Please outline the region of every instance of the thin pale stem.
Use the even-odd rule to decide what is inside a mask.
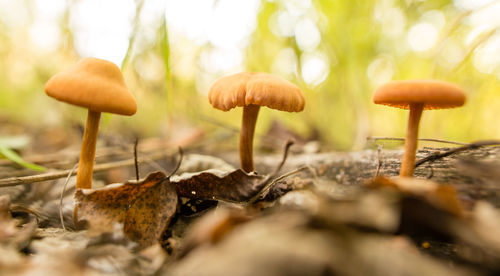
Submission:
[[[423,104],[420,103],[416,104],[410,104],[410,109],[405,142],[405,146],[399,177],[412,177],[415,165],[415,160],[418,143],[418,136],[419,124],[423,109]]]
[[[254,172],[253,153],[253,140],[255,128],[256,123],[260,106],[256,105],[247,105],[249,106],[244,106],[243,111],[242,127],[240,131],[240,161],[242,170],[246,172]]]
[[[86,124],[83,137],[81,150],[76,183],[76,188],[80,188],[89,189],[92,187],[92,178],[95,155],[99,124],[101,113],[89,110]]]

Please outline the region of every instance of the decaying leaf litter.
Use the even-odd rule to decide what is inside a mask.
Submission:
[[[85,58],[65,71],[55,75],[46,83],[45,92],[55,99],[88,109],[75,183],[66,188],[74,169],[35,176],[14,175],[1,181],[5,191],[0,200],[4,233],[0,237],[2,249],[12,253],[13,259],[0,266],[5,274],[68,273],[90,274],[245,275],[352,275],[423,275],[458,275],[494,274],[499,272],[500,243],[498,234],[499,212],[496,208],[498,191],[487,176],[481,175],[478,181],[455,161],[469,157],[461,162],[472,162],[475,173],[495,164],[485,158],[472,158],[477,151],[494,156],[496,141],[484,141],[434,153],[417,162],[418,126],[422,110],[460,106],[465,102],[465,93],[456,85],[434,80],[402,81],[389,83],[375,92],[374,102],[410,110],[404,154],[400,163],[400,152],[395,151],[391,161],[378,146],[375,163],[369,151],[338,155],[334,153],[314,154],[300,153],[295,156],[295,163],[285,166],[292,142],[287,142],[281,158],[257,163],[268,164],[258,173],[253,157],[254,130],[261,105],[290,113],[304,110],[305,96],[296,85],[270,74],[245,72],[224,77],[212,85],[208,97],[213,107],[225,111],[243,105],[239,152],[241,170],[213,157],[203,158],[209,166],[192,171],[182,166],[182,152],[169,176],[157,161],[169,155],[166,144],[152,149],[155,154],[146,158],[148,173],[142,180],[139,163],[140,147],[137,137],[133,146],[133,163],[128,160],[118,161],[111,151],[111,162],[96,165],[102,171],[134,165],[135,179],[111,184],[115,181],[94,182],[94,166],[101,112],[132,115],[138,110],[134,97],[126,87],[119,68],[111,62],[94,58]],[[422,174],[416,168],[426,163],[426,179],[411,177]],[[59,178],[67,173],[66,181],[55,185],[46,181]],[[19,157],[12,155],[17,164],[32,166]],[[61,186],[58,205],[54,187]],[[439,167],[439,159],[448,165]],[[462,185],[476,184],[473,189]],[[399,172],[399,178],[390,178]]]
[[[213,155],[186,154],[174,176],[166,177],[178,164],[179,156],[175,150],[164,151],[164,159],[156,163],[139,162],[142,180],[113,185],[97,192],[88,192],[87,199],[93,206],[100,203],[91,197],[99,197],[99,192],[128,188],[138,190],[127,199],[126,210],[135,214],[121,213],[118,218],[109,219],[99,215],[85,214],[84,230],[75,230],[73,223],[73,204],[74,180],[70,180],[64,194],[62,209],[66,230],[62,228],[59,217],[59,199],[65,179],[2,188],[1,225],[2,274],[80,273],[84,275],[126,274],[131,275],[254,275],[329,275],[338,274],[355,275],[364,274],[387,275],[477,275],[498,273],[500,253],[500,213],[496,206],[498,194],[496,173],[488,169],[498,163],[499,150],[497,146],[473,147],[419,166],[415,173],[419,178],[407,183],[382,177],[397,174],[397,163],[402,152],[382,149],[381,154],[374,150],[347,154],[325,153],[300,153],[301,146],[295,147],[279,172],[266,181],[265,177],[277,169],[284,156],[277,154],[256,157],[256,167],[262,174],[246,174]],[[217,189],[217,181],[226,184],[244,183],[248,193],[239,197]],[[443,148],[421,150],[417,157],[421,158],[450,150]],[[249,200],[271,182],[270,193],[250,204]],[[120,200],[113,200],[102,205],[106,211],[120,209]],[[126,168],[126,179],[135,179],[133,165]],[[208,189],[197,180],[207,178],[214,184]],[[140,141],[138,155],[140,160],[142,150],[150,141]],[[460,168],[464,162],[472,163],[470,172]],[[463,192],[467,185],[483,191]],[[297,169],[307,168],[283,178],[279,177]],[[459,175],[446,183],[442,180],[453,174]],[[381,167],[378,178],[374,178],[377,166]],[[234,164],[229,155],[219,155]],[[152,202],[151,195],[162,203]],[[165,172],[154,172],[161,166]],[[129,146],[129,159],[133,154]]]

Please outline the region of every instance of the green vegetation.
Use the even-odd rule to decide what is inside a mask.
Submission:
[[[405,1],[377,0],[342,1],[320,0],[300,1],[262,0],[257,12],[255,27],[242,45],[241,70],[272,72],[295,83],[305,91],[307,104],[303,114],[288,114],[266,110],[262,111],[257,133],[264,133],[273,119],[278,119],[292,129],[305,136],[317,130],[327,148],[341,150],[358,149],[365,146],[367,136],[404,136],[407,111],[389,110],[371,103],[371,95],[377,86],[388,80],[434,78],[456,83],[467,91],[469,99],[464,108],[439,112],[427,112],[423,119],[420,137],[462,141],[468,141],[500,137],[500,130],[495,123],[500,117],[500,73],[499,58],[486,56],[495,52],[500,53],[500,35],[495,24],[474,23],[483,12],[498,6],[495,2],[467,10],[456,3],[465,1]],[[170,30],[168,11],[157,19],[148,21],[147,6],[150,1],[136,1],[130,24],[130,35],[122,66],[127,84],[136,97],[139,109],[136,116],[129,118],[104,118],[103,131],[140,134],[144,136],[159,136],[175,131],[175,122],[181,121],[210,130],[220,129],[204,118],[211,118],[229,126],[239,126],[240,110],[233,110],[231,117],[211,108],[206,97],[208,87],[212,81],[221,76],[235,71],[234,66],[227,70],[203,65],[213,51],[225,51],[208,40],[197,41],[177,30]],[[70,24],[77,1],[71,1],[57,19],[60,37],[55,48],[42,50],[34,43],[30,43],[36,16],[34,1],[18,1],[27,11],[25,20],[17,25],[0,16],[0,83],[0,118],[28,125],[58,125],[74,122],[82,123],[82,112],[73,107],[62,105],[48,98],[43,92],[43,85],[49,77],[79,60],[81,54],[75,45],[75,33],[79,30]],[[214,1],[212,9],[227,2]],[[199,16],[185,13],[184,17]]]
[[[0,157],[4,157],[26,168],[37,171],[45,171],[46,169],[45,167],[41,166],[31,163],[27,162],[20,157],[14,150],[19,149],[25,147],[28,143],[30,139],[26,136],[17,136],[15,137],[0,137]]]

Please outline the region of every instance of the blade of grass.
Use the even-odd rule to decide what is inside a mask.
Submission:
[[[45,171],[46,169],[45,167],[30,163],[22,159],[23,158],[16,153],[16,152],[9,148],[4,146],[0,145],[0,155],[1,155],[10,160],[26,168],[36,171]]]
[[[136,37],[139,30],[140,22],[140,15],[143,7],[144,1],[145,0],[137,0],[136,3],[136,8],[132,31],[129,38],[128,47],[123,60],[120,67],[120,68],[123,73],[130,60],[132,55],[134,42]],[[101,117],[101,123],[102,127],[108,126],[110,123],[112,117],[110,113],[103,113]]]
[[[131,58],[133,47],[137,33],[139,29],[140,23],[140,17],[142,9],[144,4],[144,0],[137,0],[136,3],[136,9],[134,21],[133,25],[133,29],[130,35],[128,46],[126,53],[121,65],[121,70],[123,71],[128,63],[129,59]]]
[[[160,42],[163,60],[164,65],[165,69],[166,93],[167,107],[167,113],[169,124],[171,120],[173,111],[172,96],[172,84],[170,62],[170,49],[168,33],[167,25],[166,21],[165,12],[163,15],[162,24],[160,30],[161,34],[161,40]]]

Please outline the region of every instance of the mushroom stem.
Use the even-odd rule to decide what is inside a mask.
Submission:
[[[255,128],[256,123],[260,107],[261,106],[252,104],[250,105],[244,106],[243,111],[242,126],[240,132],[240,162],[242,170],[246,172],[254,172],[253,153],[253,140]]]
[[[412,177],[414,169],[415,164],[415,160],[418,142],[418,136],[419,124],[423,109],[424,105],[423,103],[410,103],[410,109],[405,142],[405,146],[399,177]]]
[[[98,134],[98,130],[101,112],[97,112],[89,110],[86,124],[83,137],[80,158],[78,168],[76,184],[76,188],[81,188],[88,189],[92,187],[92,175],[94,163],[95,156],[96,144]]]

